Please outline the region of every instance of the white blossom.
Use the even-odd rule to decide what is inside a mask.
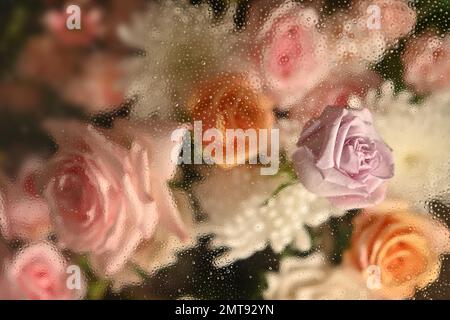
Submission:
[[[212,11],[208,4],[193,6],[187,1],[165,1],[150,3],[148,9],[135,17],[130,25],[120,27],[118,31],[122,40],[132,48],[143,50],[145,54],[130,59],[126,65],[128,69],[128,96],[138,96],[137,102],[132,111],[132,117],[147,118],[152,116],[166,118],[173,114],[174,110],[183,108],[189,94],[198,81],[208,75],[225,70],[229,71],[237,68],[237,61],[232,53],[237,40],[234,30],[233,17],[235,6],[230,6],[222,17],[215,19]]]
[[[289,257],[285,258],[281,261],[279,273],[271,272],[267,274],[268,288],[264,293],[264,299],[281,300],[365,300],[373,298],[362,277],[355,271],[349,268],[337,267],[333,267],[327,264],[323,255],[318,252],[305,258]]]
[[[330,216],[344,214],[332,207],[327,200],[320,198],[306,190],[301,184],[297,183],[283,187],[274,195],[275,191],[289,181],[287,177],[281,174],[275,177],[259,176],[259,171],[243,167],[227,171],[217,172],[212,175],[196,189],[200,202],[208,215],[208,221],[201,226],[200,233],[214,233],[213,247],[226,247],[230,249],[216,261],[218,265],[225,265],[240,259],[244,259],[265,248],[269,245],[275,252],[279,253],[288,245],[292,244],[296,248],[303,251],[311,250],[311,239],[306,226],[317,226],[326,221]]]

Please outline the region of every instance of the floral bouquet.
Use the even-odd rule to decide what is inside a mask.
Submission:
[[[257,0],[183,0],[149,1],[43,0],[34,2],[18,0],[0,3],[0,299],[449,299],[450,218],[450,1],[366,0],[331,1]]]

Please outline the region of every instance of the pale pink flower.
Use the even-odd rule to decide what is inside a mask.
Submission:
[[[427,33],[409,42],[402,58],[404,65],[404,77],[406,82],[414,87],[418,92],[422,94],[440,90],[450,87],[450,36],[441,37]]]
[[[44,23],[47,28],[57,39],[60,43],[66,46],[88,46],[97,38],[102,35],[103,31],[101,24],[102,20],[102,10],[95,8],[85,8],[81,9],[80,26],[80,30],[75,29],[70,31],[65,24],[69,16],[66,12],[66,7],[64,9],[60,11],[52,10],[46,13],[44,17]]]
[[[37,176],[41,174],[44,169],[44,165],[41,159],[33,158],[27,161],[21,169],[16,181],[12,182],[5,178],[3,180],[3,187],[4,191],[0,213],[0,229],[3,236],[7,239],[21,239],[30,241],[42,239],[50,233],[51,227],[49,212],[49,208],[46,201],[40,195],[37,185]]]
[[[185,228],[185,224],[180,216],[168,185],[168,181],[174,177],[177,166],[172,158],[173,154],[180,151],[182,146],[182,136],[173,141],[171,136],[173,131],[180,128],[179,124],[168,122],[139,122],[137,121],[130,123],[126,121],[115,121],[115,134],[128,140],[128,144],[136,144],[141,146],[146,151],[148,159],[148,174],[152,197],[156,203],[160,219],[161,224],[180,239],[187,240],[189,236]],[[144,172],[144,169],[138,169],[137,172]],[[183,129],[188,129],[184,125]]]
[[[8,258],[3,258],[3,273],[0,279],[0,298],[10,300],[71,300],[83,298],[85,291],[85,284],[83,276],[79,280],[80,287],[73,287],[68,285],[68,265],[59,251],[51,245],[46,243],[37,243],[20,250],[12,259]]]
[[[335,63],[362,67],[363,69],[367,68],[367,64],[378,62],[389,48],[393,46],[397,43],[398,39],[407,35],[413,30],[416,20],[416,12],[408,6],[407,2],[402,0],[366,0],[357,2],[349,12],[345,14],[335,14],[326,22],[325,31],[330,49],[330,53],[334,56]]]
[[[170,154],[158,153],[160,145],[150,136],[141,141],[133,141],[129,150],[105,137],[93,127],[73,123],[53,123],[48,126],[61,148],[52,161],[50,172],[50,181],[47,186],[45,194],[52,208],[52,218],[58,237],[63,244],[74,251],[90,253],[92,258],[99,267],[99,272],[109,275],[119,271],[140,243],[144,240],[152,237],[157,222],[168,223],[174,221],[172,226],[181,238],[185,236],[182,224],[177,221],[176,211],[171,202],[171,196],[166,184],[169,177],[165,175],[165,168],[171,166]],[[174,145],[164,140],[164,150]]]
[[[125,286],[135,286],[140,284],[145,280],[141,275],[136,273],[136,267],[148,275],[153,275],[159,270],[173,264],[177,261],[177,254],[196,245],[196,241],[195,237],[191,237],[185,241],[181,241],[177,234],[169,231],[167,226],[162,225],[158,225],[152,238],[142,243],[133,254],[129,261],[123,269],[111,277],[112,285],[114,291],[118,291]],[[181,191],[174,191],[173,194],[174,201],[185,228],[190,233],[194,233],[194,218],[187,194]]]
[[[353,68],[358,71],[366,70],[368,65],[380,60],[388,46],[386,39],[379,30],[367,30],[366,20],[362,17],[339,13],[332,16],[325,22],[324,33],[327,38],[327,44],[330,52],[329,57],[335,65],[339,66],[343,65],[347,68]]]
[[[325,39],[319,32],[316,26],[319,22],[318,14],[313,8],[305,8],[291,1],[287,1],[272,10],[255,34],[250,35],[254,38],[254,44],[253,58],[257,72],[263,81],[264,88],[268,90],[282,107],[286,107],[302,98],[305,93],[319,83],[329,70],[330,61],[326,55]],[[250,26],[249,30],[255,29]]]
[[[379,8],[380,18],[379,30],[385,38],[388,43],[392,43],[399,39],[408,35],[413,30],[416,23],[416,11],[411,8],[408,4],[408,1],[402,0],[364,0],[357,4],[357,15],[361,17],[367,27],[368,24],[374,26],[376,22],[375,20],[376,11],[371,10],[371,8]]]

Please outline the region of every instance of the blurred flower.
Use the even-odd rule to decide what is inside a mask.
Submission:
[[[355,97],[356,102],[354,106],[356,108],[361,108],[364,106],[371,110],[375,116],[388,113],[392,111],[396,111],[409,109],[412,105],[413,94],[408,91],[401,91],[397,93],[395,91],[395,87],[392,81],[386,81],[378,87],[369,89],[364,97]]]
[[[103,18],[104,23],[103,26],[105,31],[101,38],[113,47],[116,46],[122,49],[123,47],[123,43],[120,38],[118,31],[118,26],[129,23],[132,16],[139,12],[146,9],[148,4],[148,0],[135,0],[131,1],[113,1],[108,4],[107,14]]]
[[[97,8],[85,8],[81,9],[81,15],[80,19],[81,25],[81,30],[69,30],[66,25],[69,14],[65,13],[65,7],[62,11],[51,10],[46,13],[44,17],[44,23],[47,28],[57,39],[62,45],[73,47],[88,46],[98,37],[102,34],[102,28],[101,24],[102,16],[102,11]]]
[[[156,144],[151,150],[147,145],[137,142],[133,143],[129,151],[116,143],[108,140],[92,127],[70,122],[72,123],[51,123],[49,127],[60,148],[52,161],[49,176],[49,182],[46,188],[46,197],[51,205],[53,222],[59,238],[64,245],[77,252],[86,252],[91,254],[92,258],[99,267],[99,272],[109,275],[119,271],[143,239],[152,238],[158,220],[169,223],[175,215],[169,194],[165,185],[167,176],[153,170],[165,171],[161,168],[151,168],[158,163],[170,162],[169,154],[151,153],[158,149]],[[185,237],[182,227],[176,221],[169,225],[177,231],[180,237]],[[151,160],[163,155],[165,159]],[[164,141],[171,148],[171,144]]]
[[[255,34],[250,34],[253,50],[252,55],[258,74],[263,80],[263,86],[268,89],[281,107],[288,107],[303,97],[305,93],[319,83],[329,70],[330,62],[327,56],[324,38],[318,31],[316,27],[318,23],[318,15],[313,8],[305,8],[290,0],[275,8],[270,13],[259,18],[266,20],[262,23],[258,23],[254,17],[250,17],[250,23],[261,25]],[[250,26],[250,31],[256,29]],[[255,13],[256,9],[250,12]]]
[[[15,300],[71,300],[84,298],[85,288],[84,278],[80,279],[80,288],[69,288],[68,281],[67,264],[60,252],[54,247],[46,243],[37,243],[20,250],[12,259],[4,258],[3,265],[4,271],[0,279],[0,295],[2,299]]]
[[[450,88],[450,36],[441,37],[430,33],[426,33],[408,42],[407,46],[402,58],[404,65],[404,77],[406,82],[414,87],[419,93],[423,94]]]
[[[38,240],[45,238],[51,230],[49,211],[47,203],[41,196],[37,186],[38,181],[37,176],[43,174],[44,166],[43,160],[35,158],[30,158],[21,169],[16,182],[9,181],[9,179],[3,178],[3,184],[4,192],[2,204],[2,208],[0,211],[0,229],[3,236],[8,240],[15,239],[21,239],[29,241]]]
[[[326,198],[335,205],[345,209],[366,207],[381,202],[385,196],[387,180],[394,176],[394,164],[391,150],[380,138],[373,125],[372,116],[368,109],[356,110],[345,109],[340,107],[327,107],[319,118],[312,119],[304,128],[300,137],[297,150],[293,156],[294,165],[299,179],[309,191]]]
[[[39,83],[43,83],[55,90],[62,90],[69,79],[75,74],[79,64],[79,56],[77,52],[68,48],[65,48],[57,44],[51,36],[46,35],[32,37],[28,40],[17,61],[17,73],[26,79],[35,81]]]
[[[367,209],[353,220],[354,230],[352,236],[350,249],[345,253],[344,258],[346,264],[358,269],[362,273],[367,273],[367,269],[371,266],[375,266],[380,269],[381,283],[378,293],[385,297],[398,299],[412,297],[416,289],[422,289],[437,279],[440,271],[442,254],[450,252],[450,232],[446,227],[428,216],[411,212],[406,204],[401,202],[388,201],[379,206]]]
[[[337,13],[329,18],[324,28],[324,33],[327,37],[327,43],[329,47],[330,57],[333,61],[334,65],[339,66],[345,66],[345,68],[353,68],[358,71],[365,70],[369,64],[378,62],[384,54],[388,46],[384,37],[378,30],[367,30],[366,21],[362,16],[354,17],[348,13]]]
[[[376,21],[371,20],[377,12],[371,11],[369,7],[378,7],[380,15],[380,27],[379,31],[384,37],[389,44],[392,44],[400,38],[405,37],[412,32],[416,23],[416,11],[408,5],[409,1],[401,0],[363,0],[357,2],[354,9],[356,12],[352,13],[364,20],[366,30],[370,32],[368,25]]]
[[[91,112],[109,111],[119,106],[124,100],[124,94],[125,86],[122,78],[124,74],[119,56],[114,54],[98,53],[89,54],[66,47],[60,45],[48,35],[35,37],[28,41],[18,60],[17,66],[18,72],[24,79],[47,85],[61,95],[66,101],[83,107]],[[11,96],[11,92],[5,94],[7,98]],[[22,102],[17,97],[15,101]],[[29,90],[22,93],[30,93]],[[0,86],[0,96],[2,91]]]
[[[188,106],[192,115],[193,121],[201,121],[203,133],[209,129],[217,129],[223,134],[223,141],[218,142],[223,146],[223,154],[225,155],[227,151],[227,129],[254,129],[258,131],[260,129],[271,129],[273,121],[272,105],[269,99],[255,90],[252,86],[250,81],[241,74],[223,74],[207,80],[203,81],[193,93],[188,102]],[[246,139],[245,154],[245,160],[254,157],[258,154],[258,149],[256,145],[252,150],[250,144]],[[238,150],[237,145],[237,137],[232,142],[235,153],[234,158],[236,164],[241,155],[237,154]]]
[[[171,192],[167,182],[174,177],[177,168],[176,163],[171,157],[175,154],[179,154],[181,151],[183,137],[178,137],[172,141],[172,133],[176,130],[182,128],[187,130],[187,126],[181,126],[175,122],[157,121],[119,121],[114,122],[114,131],[115,139],[120,136],[121,144],[130,145],[136,144],[141,146],[147,151],[149,171],[148,172],[150,185],[151,195],[157,206],[161,224],[180,239],[186,241],[189,237],[184,223],[173,200]],[[144,167],[139,166],[135,168],[138,174],[146,171]]]
[[[186,241],[181,241],[175,234],[171,232],[164,225],[158,225],[152,238],[144,241],[138,247],[122,270],[112,276],[113,290],[118,291],[126,286],[135,286],[141,284],[146,278],[137,272],[137,268],[148,276],[154,275],[159,270],[176,262],[178,253],[192,247],[196,244],[195,238],[191,237]],[[183,223],[188,233],[192,232],[194,225],[192,209],[185,193],[179,192],[174,192],[173,194],[177,208]]]
[[[346,64],[353,67],[366,68],[368,64],[378,62],[382,57],[388,48],[396,44],[399,38],[405,36],[413,30],[416,20],[416,14],[414,10],[409,7],[406,1],[400,0],[387,0],[365,1],[358,1],[349,12],[343,14],[339,13],[332,16],[326,23],[325,30],[330,48],[330,52],[334,53],[337,65]],[[375,7],[375,11],[369,9]]]
[[[285,187],[274,196],[275,191],[289,180],[283,175],[270,177],[260,176],[256,168],[237,167],[229,171],[217,170],[208,174],[208,178],[201,184],[195,187],[194,191],[198,198],[202,207],[208,215],[208,220],[200,227],[199,232],[206,234],[210,233],[215,235],[212,244],[215,248],[226,247],[230,249],[216,261],[218,265],[227,265],[239,259],[244,259],[265,248],[269,245],[275,252],[281,252],[287,245],[292,244],[301,251],[308,251],[311,247],[311,239],[305,225],[317,226],[327,220],[330,216],[343,214],[343,212],[333,209],[326,200],[321,199],[305,190],[300,184]],[[222,199],[220,205],[216,204],[218,198]]]
[[[66,100],[75,104],[83,106],[90,112],[108,111],[118,107],[124,100],[124,90],[122,81],[123,71],[120,67],[120,59],[116,56],[105,54],[94,54],[87,58],[83,65],[81,72],[73,76],[64,88],[62,94]]]
[[[324,257],[319,252],[305,258],[301,258],[287,257],[281,260],[279,273],[271,272],[267,274],[268,288],[264,293],[264,299],[285,300],[366,300],[374,298],[358,274],[353,270],[346,268],[333,268],[327,264]]]
[[[145,55],[136,58],[130,59],[128,67],[130,84],[127,91],[129,96],[138,95],[139,99],[133,109],[132,116],[139,118],[147,118],[155,115],[166,118],[173,114],[174,110],[184,107],[188,95],[192,90],[194,84],[204,78],[221,71],[227,71],[239,69],[239,60],[235,59],[232,53],[238,38],[234,34],[233,11],[229,8],[220,20],[213,20],[213,12],[207,4],[193,6],[186,1],[165,1],[161,3],[151,3],[148,9],[142,14],[136,17],[130,26],[120,28],[119,32],[124,42],[131,47],[145,51]]]
[[[290,118],[298,119],[304,124],[311,118],[319,116],[327,106],[340,106],[345,107],[349,105],[349,97],[356,96],[364,97],[369,88],[375,88],[380,84],[381,80],[377,73],[370,71],[366,71],[362,73],[355,73],[341,68],[331,73],[329,77],[314,88],[297,104],[290,110]]]
[[[388,191],[388,197],[403,199],[423,209],[426,201],[434,198],[440,193],[448,192],[450,181],[450,134],[448,127],[450,119],[450,112],[448,106],[450,99],[449,93],[433,94],[419,105],[411,105],[411,95],[404,91],[394,96],[394,87],[389,83],[385,83],[381,88],[381,93],[377,96],[372,90],[368,93],[362,104],[376,111],[374,115],[374,122],[381,136],[394,150],[393,154],[396,171],[395,175],[390,181]]]

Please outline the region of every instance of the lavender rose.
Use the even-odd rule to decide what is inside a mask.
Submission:
[[[343,209],[362,208],[381,202],[384,198],[387,186],[386,181],[394,175],[394,168],[391,150],[382,140],[373,126],[371,113],[367,109],[359,110],[351,110],[340,107],[327,107],[319,117],[311,120],[305,126],[297,144],[298,148],[293,155],[293,160],[298,177],[307,189],[316,194],[327,198],[335,205]]]

